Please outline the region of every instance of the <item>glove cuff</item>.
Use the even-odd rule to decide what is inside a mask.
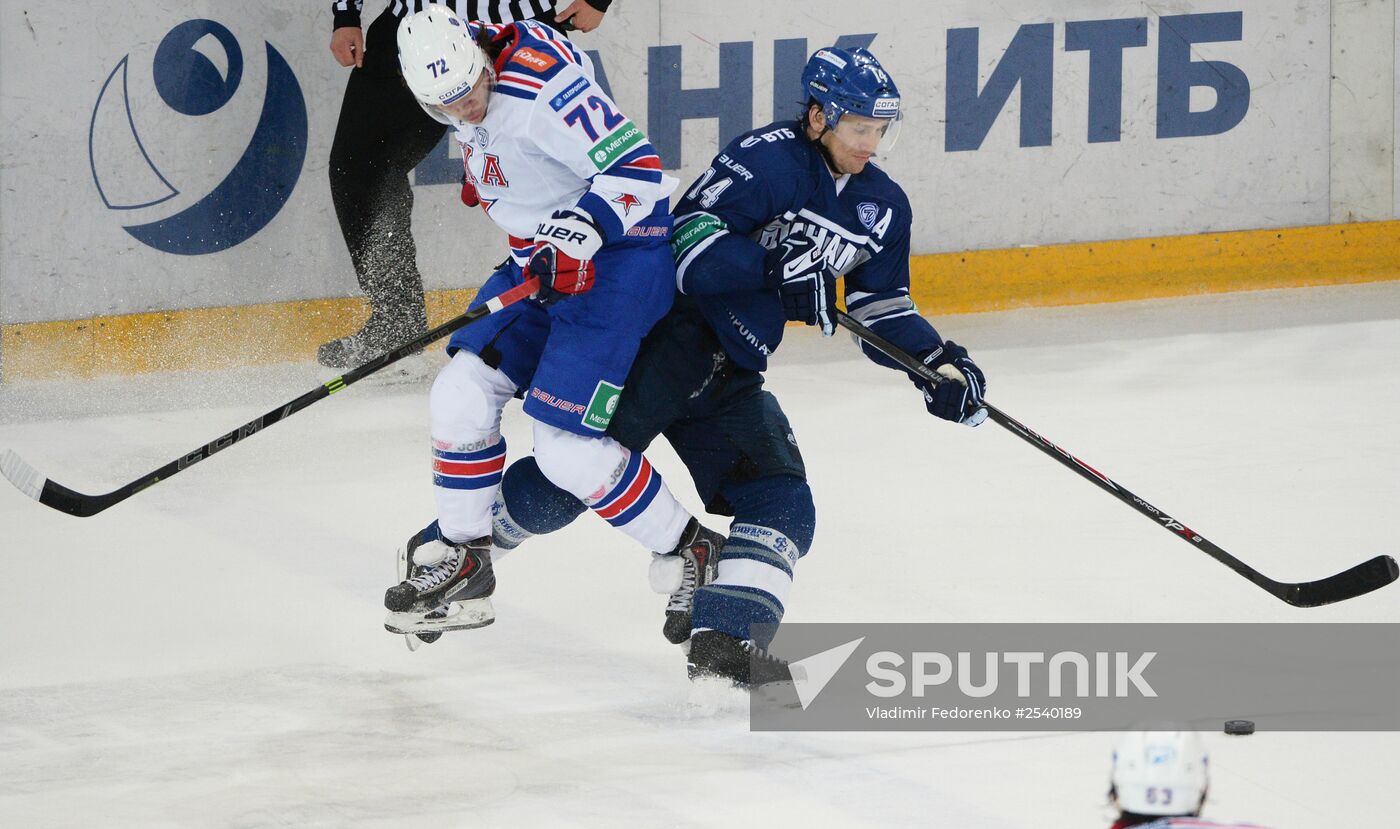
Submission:
[[[546,243],[551,244],[562,253],[578,261],[591,260],[603,244],[603,236],[597,225],[588,217],[575,211],[557,211],[548,219],[541,222],[537,229],[534,240],[537,244]]]

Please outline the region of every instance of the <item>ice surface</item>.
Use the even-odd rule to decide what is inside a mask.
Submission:
[[[72,519],[0,486],[0,822],[7,826],[799,826],[1104,827],[1110,734],[750,734],[742,698],[685,681],[682,657],[659,636],[665,599],[647,590],[648,555],[593,518],[512,554],[498,567],[497,623],[410,653],[380,626],[397,545],[431,519],[425,386],[358,385],[92,519]],[[1400,283],[953,317],[936,321],[986,368],[993,402],[1275,579],[1315,579],[1400,546],[1390,511],[1399,501]],[[793,330],[769,377],[802,443],[819,509],[818,542],[798,570],[790,621],[1400,621],[1400,587],[1312,611],[1288,608],[989,423],[974,431],[931,420],[906,379],[865,363],[843,334],[832,341]],[[0,386],[0,448],[12,448],[44,474],[83,492],[109,491],[327,379],[314,365],[112,380]],[[1387,824],[1400,740],[1394,734],[1259,734],[1243,739],[1206,734],[1214,775],[1207,814],[1296,829]],[[652,459],[691,507],[697,500],[673,455],[658,449]],[[514,453],[529,447],[528,423],[513,407],[504,425]]]

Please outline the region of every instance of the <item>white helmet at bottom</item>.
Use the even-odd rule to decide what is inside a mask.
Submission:
[[[475,40],[472,28],[445,6],[430,4],[401,20],[397,35],[398,55],[403,76],[410,89],[428,114],[443,123],[450,123],[449,119],[434,107],[450,104],[471,93],[488,65],[486,56]]]
[[[1113,794],[1121,810],[1143,815],[1183,816],[1198,814],[1205,799],[1208,783],[1208,757],[1197,733],[1181,731],[1138,731],[1125,734],[1114,753],[1111,780]]]

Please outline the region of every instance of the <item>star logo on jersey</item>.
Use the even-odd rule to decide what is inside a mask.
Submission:
[[[634,206],[638,206],[642,203],[638,198],[631,194],[625,193],[611,200],[613,202],[621,205],[625,216],[630,215],[630,211]]]

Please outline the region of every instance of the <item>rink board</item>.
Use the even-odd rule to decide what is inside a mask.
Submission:
[[[1400,221],[1394,221],[975,251],[917,256],[911,258],[911,288],[920,309],[933,316],[1027,307],[1070,305],[1250,290],[1375,282],[1400,279]],[[327,299],[274,304],[198,309],[4,326],[0,345],[0,377],[8,381],[261,364],[312,359],[318,344],[355,330],[369,314],[362,299]],[[474,293],[473,288],[429,292],[430,319],[436,324],[460,312]]]

